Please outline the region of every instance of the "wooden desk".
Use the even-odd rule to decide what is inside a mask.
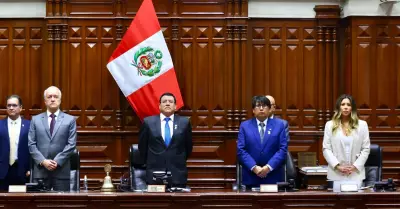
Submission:
[[[26,209],[37,208],[78,208],[101,209],[105,208],[109,209],[128,208],[172,208],[176,209],[181,208],[189,209],[212,208],[230,209],[241,208],[271,208],[275,209],[282,208],[307,209],[338,208],[336,209],[351,208],[361,209],[368,208],[400,208],[400,192],[382,193],[369,192],[349,193],[341,193],[309,191],[302,191],[291,193],[247,193],[225,192],[205,192],[177,193],[98,193],[94,192],[84,193],[36,193],[20,194],[0,193],[0,208]]]
[[[307,189],[309,187],[322,187],[327,188],[328,183],[327,178],[327,173],[325,172],[305,172],[301,170],[300,169],[299,176],[300,184],[300,188]]]

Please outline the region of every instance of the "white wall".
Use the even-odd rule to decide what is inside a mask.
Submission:
[[[344,17],[349,16],[400,16],[400,2],[395,4],[389,3],[383,3],[382,4],[380,0],[348,0],[343,3],[343,15]]]
[[[250,17],[288,18],[315,18],[315,13],[313,9],[316,5],[341,5],[343,9],[342,15],[343,17],[352,16],[400,16],[400,2],[396,4],[381,4],[380,0],[249,0],[248,13]],[[37,17],[45,17],[46,13],[46,0],[0,0],[0,18],[14,18]]]
[[[282,18],[315,18],[315,14],[314,9],[315,5],[339,5],[341,0],[249,0],[248,13],[250,17],[259,17]]]
[[[339,5],[343,8],[342,17],[353,16],[400,16],[400,2],[395,4],[387,3],[382,4],[380,0],[249,0],[249,5],[248,10],[249,17],[285,18],[315,18],[315,13],[313,9],[316,5]]]
[[[28,18],[37,17],[45,17],[46,15],[46,0],[0,0],[0,18],[23,18],[30,17]]]

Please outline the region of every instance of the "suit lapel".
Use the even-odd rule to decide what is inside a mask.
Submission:
[[[18,159],[19,157],[19,153],[21,153],[21,147],[23,146],[25,142],[23,141],[23,137],[25,133],[29,128],[27,125],[26,123],[25,125],[25,120],[21,118],[21,124],[19,137],[18,148]]]
[[[7,138],[8,147],[10,147],[10,140],[8,128],[8,117],[7,117],[3,120],[4,122],[4,127],[5,133],[4,133]]]
[[[172,126],[173,132],[172,130],[173,134],[173,136],[172,134],[170,145],[174,140],[175,136],[179,135],[177,134],[180,127],[179,126],[179,119],[180,119],[178,115],[174,115],[173,128]]]
[[[155,131],[155,136],[156,140],[160,140],[160,144],[161,142],[166,148],[163,138],[161,130],[161,119],[159,115],[158,117],[154,117]]]
[[[19,140],[20,142],[24,134],[25,133],[27,128],[28,128],[30,127],[25,127],[26,125],[24,119],[21,118],[21,124],[19,138]]]
[[[255,138],[258,144],[261,145],[261,140],[259,131],[257,122],[256,118],[253,118],[251,122],[251,126],[250,128],[253,132],[253,133],[255,136]]]
[[[53,134],[51,138],[53,139],[53,138],[56,134],[60,126],[61,125],[64,118],[64,113],[60,111],[60,112],[56,120],[55,126],[53,132]]]
[[[50,139],[51,139],[50,131],[49,126],[47,115],[47,112],[43,112],[45,113],[42,113],[42,123],[45,128],[46,131]]]
[[[267,143],[268,143],[270,136],[274,129],[275,124],[275,120],[273,118],[269,118],[267,122],[267,124],[266,129],[264,134],[263,145],[262,144],[263,148],[264,148]]]

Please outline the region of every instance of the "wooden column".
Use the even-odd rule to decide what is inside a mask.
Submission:
[[[229,89],[233,89],[233,85],[234,85],[232,81],[233,79],[233,53],[234,55],[233,48],[233,32],[234,26],[229,24],[226,26],[227,40],[226,38],[227,52],[226,51],[227,59],[226,57],[227,66],[226,85],[225,89],[227,89],[228,91],[227,92],[225,100],[227,102],[226,107],[227,107],[226,114],[226,130],[233,130],[233,120],[234,116],[233,103],[233,91],[230,91]]]
[[[338,76],[337,78],[338,70],[338,61],[339,63],[337,47],[337,31],[340,18],[340,9],[338,5],[317,5],[314,9],[316,13],[317,29],[318,39],[317,37],[318,55],[318,111],[317,109],[318,130],[322,131],[324,127],[325,122],[331,119],[335,100],[336,100],[338,92]]]
[[[51,17],[54,16],[53,11],[53,0],[48,0],[46,5],[46,9],[47,17]]]
[[[246,57],[247,53],[248,38],[247,23],[241,27],[241,78],[241,92],[240,113],[240,119],[239,117],[240,122],[241,122],[247,119],[247,114],[248,110],[246,108],[249,101],[247,101],[247,97],[246,92],[247,94],[246,88],[247,90],[246,86],[251,84],[246,82],[248,78],[246,77],[248,76],[247,71],[248,67],[247,56]]]

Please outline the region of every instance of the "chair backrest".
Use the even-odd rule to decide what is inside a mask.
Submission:
[[[288,182],[289,179],[293,179],[296,183],[297,177],[297,172],[292,156],[290,152],[288,150],[285,163],[285,182]]]
[[[365,169],[366,177],[364,181],[365,186],[373,186],[376,181],[381,181],[382,179],[382,149],[379,145],[375,144],[371,144],[370,147],[370,153],[368,158],[365,164]]]
[[[70,169],[70,191],[80,191],[80,154],[78,150],[76,149],[75,149],[70,158],[70,164],[71,168]]]
[[[80,191],[80,154],[78,150],[76,148],[71,155],[70,158],[70,191]],[[30,178],[30,182],[32,183],[34,179],[34,174],[33,169],[34,161],[31,157],[31,166],[30,171],[31,173]]]
[[[129,161],[130,174],[131,188],[132,191],[137,190],[143,190],[147,189],[146,176],[146,165],[144,160],[141,156],[137,144],[133,144],[130,148]]]

